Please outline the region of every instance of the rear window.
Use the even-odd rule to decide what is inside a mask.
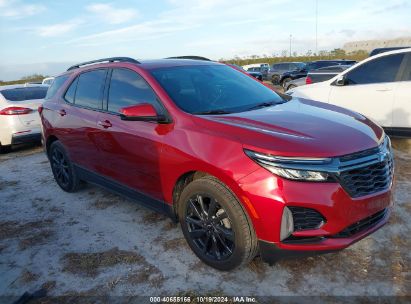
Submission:
[[[69,77],[69,75],[64,75],[55,78],[52,84],[49,88],[47,92],[47,94],[45,98],[48,99],[52,98],[66,81]]]
[[[29,100],[44,99],[47,93],[47,87],[27,87],[23,88],[19,88],[2,90],[1,93],[4,97],[6,99],[10,101],[22,101]]]

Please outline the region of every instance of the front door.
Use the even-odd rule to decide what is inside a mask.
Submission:
[[[112,70],[105,111],[100,114],[97,122],[99,129],[96,139],[99,152],[99,170],[104,175],[138,191],[160,200],[164,199],[162,193],[160,175],[165,173],[160,172],[160,156],[162,149],[163,136],[171,126],[165,124],[159,124],[154,122],[136,121],[122,121],[119,112],[121,108],[141,103],[150,103],[155,107],[158,113],[164,111],[152,89],[142,77],[134,71],[127,69],[117,68]]]

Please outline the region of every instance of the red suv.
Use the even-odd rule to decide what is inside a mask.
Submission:
[[[119,57],[98,60],[73,66],[56,78],[40,111],[45,145],[55,179],[64,191],[75,192],[83,181],[89,181],[136,200],[147,207],[166,214],[179,221],[188,244],[199,258],[207,264],[220,270],[229,270],[249,262],[258,254],[269,264],[283,256],[287,257],[340,250],[374,232],[387,222],[392,204],[393,161],[390,142],[382,128],[360,114],[328,104],[295,98],[287,100],[251,77],[229,66],[211,61],[180,59],[166,59],[140,62],[130,58]]]

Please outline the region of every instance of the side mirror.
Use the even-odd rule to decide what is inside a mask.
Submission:
[[[341,76],[340,76],[336,79],[335,84],[337,86],[345,86],[347,84],[347,80],[345,76],[343,75]]]
[[[146,103],[142,103],[142,104],[135,105],[127,107],[121,108],[120,111],[120,116],[122,120],[129,121],[150,121],[163,122],[167,122],[167,118],[163,115],[158,115],[154,107],[150,104]]]

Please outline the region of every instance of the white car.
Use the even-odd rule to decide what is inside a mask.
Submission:
[[[41,141],[41,136],[40,117],[38,111],[38,107],[42,104],[47,92],[48,86],[38,85],[13,85],[9,86],[0,86],[0,150],[7,152],[9,151],[12,145],[26,142]]]
[[[54,78],[55,77],[46,77],[48,78],[44,78],[42,81],[42,84],[45,85],[51,86],[52,82],[53,84]]]
[[[271,66],[267,63],[257,63],[253,64],[250,64],[242,66],[242,67],[244,70],[248,70],[250,68],[263,68],[268,70],[270,67]]]
[[[325,102],[350,109],[360,113],[374,120],[384,127],[389,134],[400,136],[411,136],[411,48],[382,53],[368,58],[356,64],[329,80],[322,82],[294,88],[288,91],[287,94],[297,97],[310,99]]]

